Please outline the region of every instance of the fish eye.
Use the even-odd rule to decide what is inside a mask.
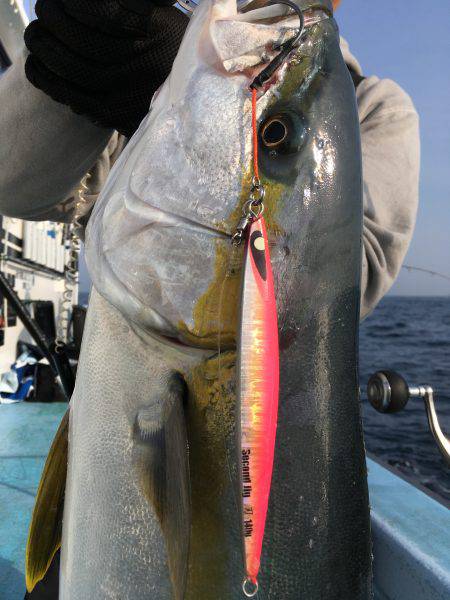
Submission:
[[[261,131],[261,138],[264,145],[269,148],[274,148],[283,142],[286,138],[288,134],[288,125],[283,117],[284,116],[275,116],[268,119],[263,125]]]
[[[259,131],[259,139],[262,150],[266,150],[272,159],[279,155],[291,154],[299,151],[304,141],[306,134],[306,129],[304,119],[300,114],[297,114],[292,111],[288,111],[271,115],[261,124]]]

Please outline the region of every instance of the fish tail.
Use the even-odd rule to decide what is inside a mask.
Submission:
[[[25,563],[27,592],[31,592],[39,581],[43,579],[56,553],[61,545],[62,525],[67,469],[69,410],[67,410],[58,429],[48,455],[44,468],[37,494],[27,541]]]

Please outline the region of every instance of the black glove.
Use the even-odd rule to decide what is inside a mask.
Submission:
[[[30,52],[25,65],[26,76],[31,83],[57,101],[67,105],[78,114],[85,115],[96,124],[117,130],[128,137],[132,135],[148,111],[152,95],[165,79],[170,71],[189,19],[172,6],[156,6],[165,0],[38,0],[35,9],[38,18],[29,25],[25,32],[25,43]]]

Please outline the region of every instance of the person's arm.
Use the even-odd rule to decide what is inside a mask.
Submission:
[[[87,194],[91,199],[97,195],[116,154],[120,152],[124,137],[112,132],[117,131],[130,138],[147,112],[152,95],[168,75],[189,19],[171,5],[171,0],[158,0],[156,5],[149,0],[95,0],[36,0],[35,9],[37,18],[27,26],[24,39],[27,49],[0,80],[0,213],[15,217],[44,220],[52,217],[55,210],[58,218],[68,219],[82,178],[90,171]]]
[[[369,77],[358,86],[357,96],[360,119],[363,164],[364,204],[363,255],[361,293],[361,318],[366,318],[392,286],[400,270],[414,231],[418,202],[418,187],[420,163],[419,118],[409,96],[393,81]]]
[[[68,223],[72,222],[76,217],[81,225],[85,227],[89,218],[92,208],[100,193],[106,181],[112,167],[120,155],[127,142],[127,138],[115,131],[109,141],[106,147],[97,159],[93,166],[71,192],[59,203],[41,212],[28,216],[28,220],[47,220]],[[80,192],[82,200],[80,206]]]
[[[23,54],[0,79],[0,213],[13,217],[29,219],[46,219],[41,215],[70,196],[83,177],[94,165],[111,138],[114,131],[98,127],[83,117],[75,114],[69,108],[54,101],[29,83],[24,72],[25,50]]]

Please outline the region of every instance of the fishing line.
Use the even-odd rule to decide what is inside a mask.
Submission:
[[[253,167],[254,177],[260,182],[259,174],[258,157],[258,141],[257,118],[257,91],[256,87],[251,89],[252,95],[252,129],[253,151]]]
[[[448,281],[450,281],[450,276],[447,275],[436,271],[432,271],[432,270],[420,267],[405,264],[401,267],[409,272],[412,271],[422,272],[433,276],[439,277]]]

